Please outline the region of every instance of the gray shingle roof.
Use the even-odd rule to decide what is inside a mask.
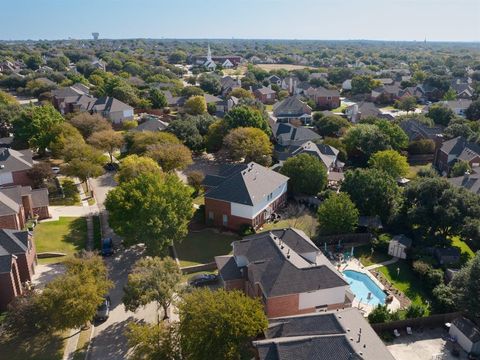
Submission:
[[[33,208],[48,206],[49,202],[48,197],[48,190],[44,188],[32,190],[29,186],[18,186],[12,186],[0,188],[0,216],[4,216],[9,215],[18,214],[21,205],[23,205],[22,200],[22,195],[31,195]]]
[[[480,145],[474,143],[468,142],[464,137],[460,136],[450,140],[445,141],[442,145],[440,150],[448,155],[454,156],[456,158],[453,160],[461,159],[459,160],[469,161],[476,157],[476,156],[480,156]]]
[[[452,184],[456,186],[463,187],[468,190],[478,195],[480,195],[480,173],[471,173],[473,174],[459,176],[459,177],[450,178],[446,179]]]
[[[291,244],[298,249],[299,245],[289,238],[289,243],[281,241],[283,238],[277,238],[273,232],[264,232],[233,243],[235,257],[245,257],[247,261],[247,267],[251,276],[250,281],[259,284],[265,296],[277,296],[300,293],[343,286],[348,285],[340,274],[336,271],[328,260],[317,249],[317,264],[312,263],[298,253],[287,244]],[[298,240],[303,239],[297,233]],[[313,248],[307,252],[314,252]],[[290,232],[289,236],[294,235]]]
[[[159,119],[155,118],[150,118],[145,121],[137,126],[137,127],[132,130],[135,131],[140,131],[138,132],[147,131],[162,131],[166,129],[168,127],[168,123],[164,122]]]
[[[12,259],[12,255],[17,255],[26,253],[28,249],[28,231],[23,231],[4,229],[0,229],[0,273],[10,272],[11,268]]]
[[[128,110],[132,110],[133,108],[127,104],[124,103],[112,97],[103,97],[98,99],[92,104],[91,105],[89,110],[91,110],[99,112],[115,112]]]
[[[305,114],[311,114],[312,109],[305,103],[296,97],[292,96],[287,98],[280,102],[274,105],[273,112],[276,117],[292,117],[301,116]]]
[[[25,150],[19,151],[8,148],[0,148],[0,174],[8,172],[12,172],[26,170],[31,169],[33,165],[32,154],[32,150]]]
[[[439,126],[430,127],[414,119],[409,119],[407,120],[401,121],[399,125],[409,138],[410,142],[411,141],[422,139],[434,139],[438,135],[443,133],[443,127]]]
[[[216,176],[215,179],[218,185],[207,191],[204,198],[210,198],[230,202],[252,206],[259,203],[272,192],[284,184],[288,181],[287,177],[253,162],[230,168],[228,171],[223,172],[219,177],[223,178],[223,181]],[[214,177],[207,177],[203,185],[210,186],[214,186],[212,180]]]
[[[259,352],[259,360],[349,360],[353,359],[374,360],[390,360],[394,359],[383,343],[359,311],[355,308],[348,308],[343,310],[271,319],[269,327],[265,333],[266,339],[252,342]]]
[[[453,320],[452,324],[454,324],[468,339],[474,343],[480,342],[480,329],[471,321],[470,320],[463,317],[459,317],[459,318]]]
[[[273,133],[277,141],[283,145],[289,145],[296,144],[298,145],[304,142],[309,141],[313,141],[321,139],[321,136],[312,130],[308,128],[304,127],[296,127],[291,124],[285,123],[274,123],[272,126]]]

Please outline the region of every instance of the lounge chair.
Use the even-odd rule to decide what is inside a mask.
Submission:
[[[401,336],[400,335],[399,331],[396,329],[394,329],[394,335],[397,337]]]
[[[411,327],[406,327],[406,331],[408,335],[412,335],[413,333]]]

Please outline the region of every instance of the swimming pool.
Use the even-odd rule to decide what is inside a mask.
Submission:
[[[355,295],[359,302],[374,306],[381,305],[385,304],[386,295],[380,287],[366,274],[359,272],[351,270],[345,270],[342,274],[346,280],[349,284],[352,291]]]

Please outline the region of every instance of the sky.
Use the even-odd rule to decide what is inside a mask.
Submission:
[[[288,39],[347,40],[351,39],[423,41],[425,37],[430,41],[480,41],[480,0],[257,0],[0,0],[0,40],[51,39],[90,39],[92,31],[99,32],[101,38],[199,38]]]

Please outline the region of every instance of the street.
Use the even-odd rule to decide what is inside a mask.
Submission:
[[[106,263],[109,269],[109,274],[111,279],[114,283],[114,287],[109,293],[111,300],[111,310],[109,318],[105,322],[95,324],[95,328],[87,357],[88,360],[121,359],[126,359],[128,351],[128,345],[124,334],[127,328],[128,323],[133,320],[144,321],[156,321],[156,306],[151,304],[144,308],[139,309],[137,313],[126,311],[122,303],[123,287],[127,280],[131,268],[136,260],[140,258],[143,249],[139,246],[135,246],[125,250],[120,245],[120,240],[108,226],[107,216],[104,205],[103,206],[108,191],[116,185],[113,172],[109,172],[104,175],[96,179],[91,179],[90,182],[96,198],[101,215],[102,223],[102,233],[104,237],[112,237],[116,247],[118,249],[112,257],[106,259]]]

